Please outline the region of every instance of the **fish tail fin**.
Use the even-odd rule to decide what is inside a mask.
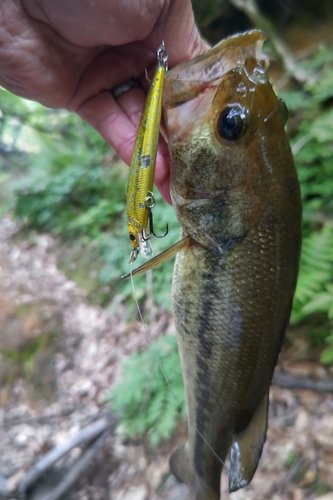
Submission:
[[[171,456],[169,462],[171,470],[178,480],[186,484],[194,495],[193,496],[194,500],[220,500],[220,491],[215,491],[198,478],[193,466],[191,465],[185,444],[183,444],[174,451]]]
[[[248,485],[252,479],[257,467],[262,451],[266,436],[268,416],[268,394],[266,394],[256,411],[248,427],[239,435],[235,439],[230,451],[229,489],[230,494],[235,491]]]

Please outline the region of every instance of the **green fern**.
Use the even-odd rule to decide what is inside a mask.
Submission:
[[[133,438],[137,436],[147,435],[152,445],[156,447],[162,439],[169,439],[181,414],[181,408],[185,408],[185,397],[180,363],[176,339],[174,336],[166,336],[152,343],[151,349],[130,356],[123,364],[123,379],[112,391],[107,399],[112,402],[112,409],[121,411],[120,431],[126,436]],[[162,366],[169,383],[167,384],[156,357]]]
[[[331,49],[321,47],[315,55],[303,64],[305,70],[316,76],[315,80],[311,79],[301,88],[290,89],[280,95],[284,98],[290,111],[289,132],[301,186],[303,209],[303,226],[304,236],[299,277],[293,305],[292,322],[297,323],[301,321],[305,324],[314,325],[310,331],[311,337],[319,346],[325,339],[330,346],[323,351],[321,361],[327,363],[333,362],[333,243],[333,164],[332,160],[333,150],[333,109],[332,104],[333,90],[333,58]]]
[[[303,242],[299,277],[294,300],[294,306],[292,316],[292,320],[296,322],[302,320],[310,313],[309,304],[313,303],[318,294],[323,293],[333,276],[333,231],[329,226],[325,225],[320,231],[311,233],[308,237],[304,238]],[[315,312],[312,308],[310,312]]]
[[[293,305],[292,320],[295,323],[306,319],[311,315],[321,313],[325,314],[329,322],[333,321],[333,228],[326,223],[319,232],[314,232],[304,239],[300,265],[300,272]],[[321,359],[323,363],[333,363],[333,345],[323,351]],[[333,329],[331,334],[325,339],[329,344],[333,344]]]

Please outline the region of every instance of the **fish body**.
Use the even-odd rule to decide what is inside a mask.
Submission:
[[[196,59],[183,63],[167,73],[165,82],[164,111],[172,160],[171,171],[171,196],[184,237],[190,237],[190,244],[177,254],[173,277],[173,305],[179,349],[181,358],[189,419],[188,442],[174,452],[170,460],[172,472],[189,486],[195,500],[218,500],[220,496],[220,480],[223,464],[230,451],[229,488],[231,492],[247,485],[255,472],[266,436],[269,388],[289,318],[296,284],[301,241],[301,207],[299,185],[292,155],[285,132],[286,112],[284,104],[275,94],[265,72],[266,66],[261,50],[265,36],[257,30],[228,38]]]
[[[149,234],[147,234],[147,228],[150,212],[154,204],[154,197],[152,191],[159,136],[160,125],[162,109],[162,100],[165,72],[166,74],[168,56],[163,42],[157,53],[158,60],[158,64],[149,88],[137,133],[134,149],[130,166],[126,201],[127,209],[127,222],[129,238],[133,249],[131,254],[130,261],[134,261],[140,251],[145,258],[151,257],[153,253],[149,240]]]

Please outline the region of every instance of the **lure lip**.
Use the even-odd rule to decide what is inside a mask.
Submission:
[[[136,260],[139,253],[139,251],[138,247],[136,248],[134,248],[131,252],[130,257],[129,264],[134,262]]]

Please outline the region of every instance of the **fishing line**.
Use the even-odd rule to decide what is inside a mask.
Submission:
[[[130,276],[132,288],[133,295],[138,313],[147,339],[150,347],[157,362],[159,368],[164,378],[166,383],[172,394],[179,408],[186,418],[188,422],[195,430],[214,455],[219,461],[222,465],[225,472],[229,473],[229,469],[226,464],[218,455],[212,447],[207,441],[191,419],[190,419],[188,414],[178,399],[174,391],[173,390],[156,351],[153,344],[153,340],[150,334],[147,326],[144,320],[139,304],[135,288],[133,276],[133,263],[131,262],[129,263],[130,269]],[[245,487],[250,491],[254,491],[253,485],[249,484]],[[263,500],[270,500],[264,494]]]

